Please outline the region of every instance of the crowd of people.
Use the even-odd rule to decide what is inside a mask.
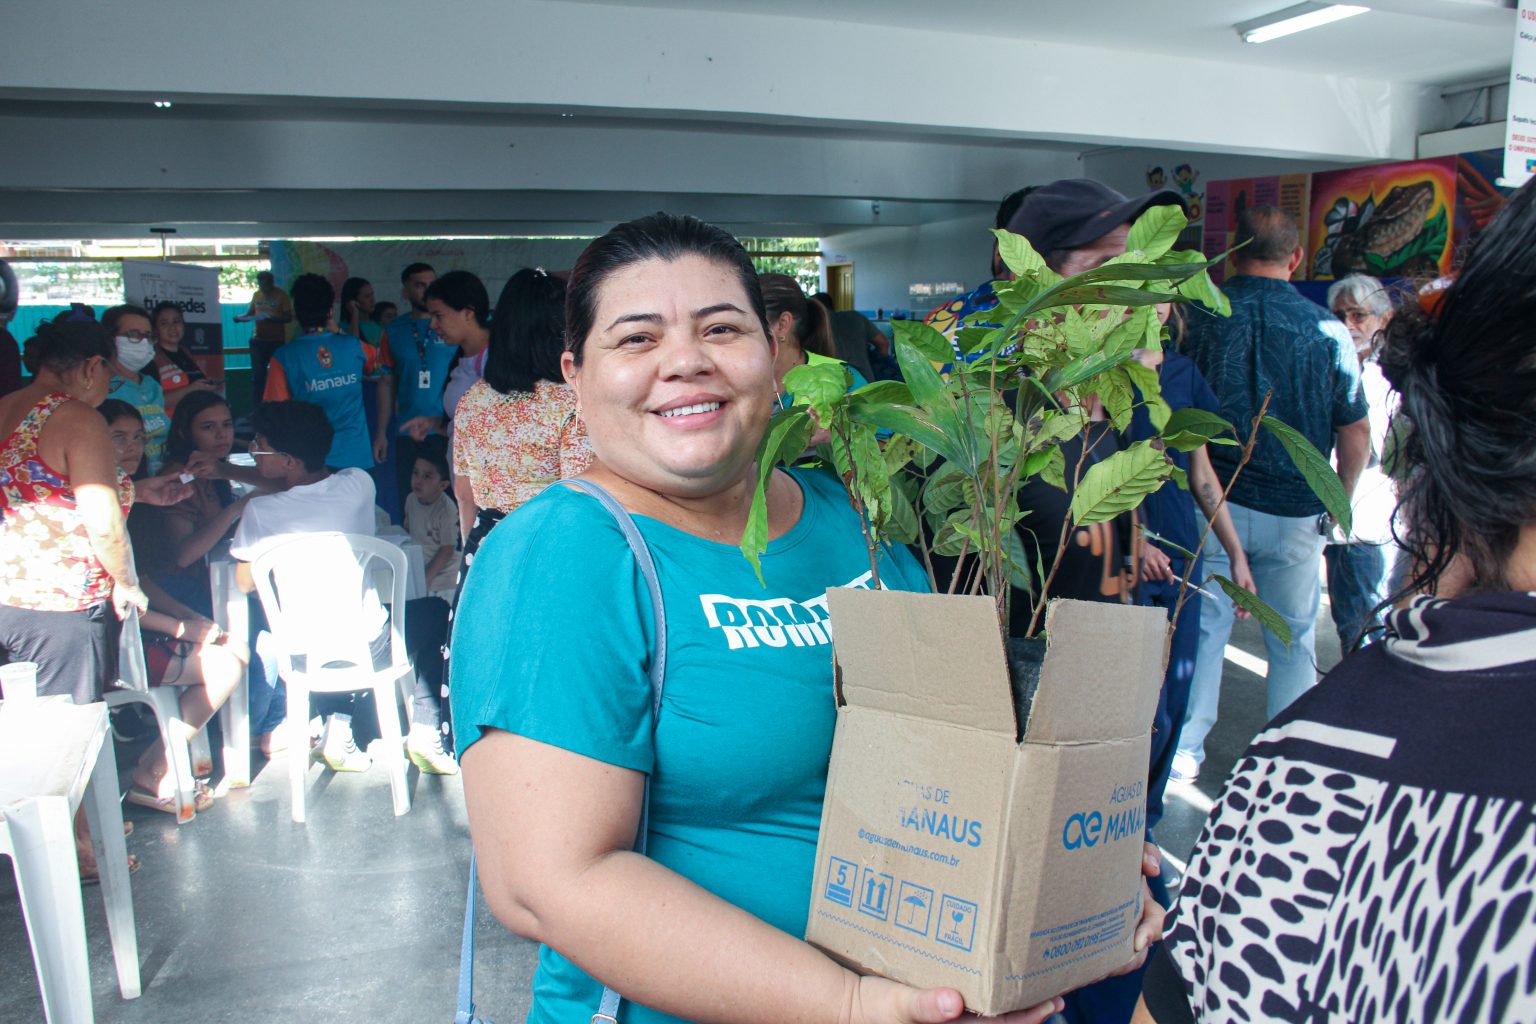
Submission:
[[[724,593],[757,603],[818,601],[830,587],[868,586],[871,555],[839,478],[802,464],[767,476],[768,545],[758,574],[737,550],[759,481],[755,458],[771,414],[793,402],[784,375],[806,362],[842,361],[855,387],[893,373],[889,340],[865,320],[839,317],[787,276],[759,273],[733,236],[692,218],[658,214],[620,225],[591,243],[568,274],[519,270],[494,301],[474,273],[404,266],[398,307],[378,301],[371,281],[300,275],[285,291],[266,273],[248,311],[257,394],[245,455],[224,390],[181,347],[185,326],[176,306],[71,309],[26,342],[24,386],[0,398],[0,660],[38,662],[40,690],[91,702],[116,683],[119,620],[137,618],[152,683],[179,687],[185,723],[201,728],[246,676],[259,748],[313,754],[333,771],[367,771],[379,709],[353,694],[312,697],[311,722],[289,722],[272,633],[230,637],[215,624],[206,560],[225,548],[248,592],[252,564],[296,534],[373,534],[393,519],[422,547],[427,591],[407,602],[405,639],[416,678],[404,746],[421,771],[462,775],[486,899],[504,925],[543,944],[530,1021],[587,1019],[621,993],[624,1021],[814,1019],[941,1022],[961,1016],[960,996],[852,973],[803,941],[835,712],[826,646],[729,645],[700,607]],[[1120,431],[1094,402],[1087,427],[1064,445],[1067,488],[1033,479],[1022,487],[1020,536],[1034,561],[1061,563],[1046,592],[1016,596],[1016,632],[1045,597],[1148,604],[1175,615],[1148,763],[1146,893],[1132,960],[1113,977],[1006,1017],[1013,1024],[1045,1020],[1536,1020],[1536,765],[1525,737],[1536,721],[1534,413],[1536,186],[1516,192],[1433,304],[1407,285],[1352,274],[1329,287],[1325,310],[1289,283],[1304,254],[1296,223],[1273,206],[1241,211],[1230,317],[1162,307],[1163,346],[1136,352],[1170,408],[1216,412],[1245,435],[1260,414],[1278,417],[1333,460],[1354,514],[1343,533],[1277,437],[1169,453],[1183,475],[1116,520],[1070,529],[1071,481],[1111,452],[1158,434],[1144,404]],[[1218,574],[1259,595],[1290,627],[1289,643],[1266,632],[1268,718],[1222,790],[1177,891],[1169,892],[1154,840],[1168,788],[1200,777],[1236,608],[1223,589],[1182,587]],[[1132,222],[1153,206],[1185,204],[1174,190],[1129,198],[1095,181],[1072,178],[1008,195],[996,218],[1066,276],[1124,254]],[[991,279],[928,318],[945,333],[996,324],[997,284],[1010,274],[994,247]],[[381,599],[365,581],[344,624],[382,665],[392,641]],[[133,768],[132,802],[175,812],[163,745],[151,744]],[[877,552],[884,587],[926,591],[930,575],[910,551],[890,544]],[[1345,661],[1319,683],[1315,636],[1324,578]],[[625,534],[631,522],[654,563],[655,589]],[[664,662],[664,697],[652,704],[655,663]],[[315,595],[336,574],[310,566]]]

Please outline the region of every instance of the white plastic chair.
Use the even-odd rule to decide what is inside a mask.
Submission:
[[[176,785],[177,824],[185,824],[195,817],[195,785],[193,777],[194,751],[185,738],[189,730],[181,716],[179,687],[152,687],[148,678],[138,611],[132,609],[121,625],[118,672],[118,688],[105,693],[105,701],[109,708],[118,708],[133,703],[143,703],[153,711],[167,755],[167,765]],[[207,757],[207,743],[204,735],[201,747]]]
[[[255,559],[251,571],[271,632],[278,647],[279,674],[286,685],[289,722],[308,721],[310,693],[372,691],[378,716],[383,761],[389,774],[395,816],[410,810],[403,737],[396,696],[396,681],[407,703],[415,682],[405,643],[406,555],[395,545],[375,537],[352,534],[328,533],[301,535],[276,545]],[[381,669],[372,668],[365,581],[372,581],[389,607],[390,663]],[[305,787],[308,759],[302,747],[289,750],[293,821],[305,822]],[[387,577],[387,587],[376,586],[381,577]]]

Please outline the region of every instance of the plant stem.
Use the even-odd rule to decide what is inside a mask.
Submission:
[[[850,503],[858,515],[867,550],[870,565],[872,586],[876,590],[882,589],[878,564],[878,543],[874,535],[874,528],[864,503],[859,495],[857,467],[851,449],[850,435],[851,425],[848,431],[834,431],[836,438],[842,442],[848,467],[847,475],[844,481],[849,495]]]
[[[1051,567],[1031,614],[1025,637],[1034,637],[1038,628],[1040,619],[1046,606],[1050,590],[1064,557],[1072,526],[1072,518],[1070,504],[1070,494],[1076,494],[1090,451],[1097,443],[1097,438],[1091,445],[1087,443],[1085,438],[1082,450],[1073,474],[1073,484],[1069,497],[1069,504],[1064,516],[1057,547]],[[1087,423],[1082,430],[1087,431]]]
[[[1189,582],[1205,545],[1211,533],[1220,510],[1227,502],[1228,496],[1238,477],[1251,458],[1259,435],[1259,431],[1273,393],[1269,392],[1265,397],[1257,414],[1253,419],[1250,435],[1243,447],[1239,461],[1214,509],[1210,513],[1198,542],[1187,562],[1185,572],[1181,578],[1179,594],[1169,621],[1169,631],[1171,635],[1191,591]]]

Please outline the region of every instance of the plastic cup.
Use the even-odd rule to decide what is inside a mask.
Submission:
[[[8,703],[20,704],[35,701],[37,697],[37,684],[38,664],[30,662],[15,662],[0,667],[0,693]]]

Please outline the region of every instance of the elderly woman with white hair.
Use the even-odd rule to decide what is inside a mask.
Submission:
[[[1347,536],[1336,532],[1324,550],[1330,608],[1343,653],[1355,649],[1382,626],[1380,605],[1386,602],[1396,549],[1392,527],[1396,496],[1383,464],[1389,424],[1396,407],[1396,399],[1376,362],[1376,353],[1393,311],[1392,295],[1380,280],[1363,274],[1352,274],[1333,283],[1327,293],[1328,308],[1347,326],[1361,364],[1361,381],[1369,407],[1371,454],[1353,495],[1351,531]]]

